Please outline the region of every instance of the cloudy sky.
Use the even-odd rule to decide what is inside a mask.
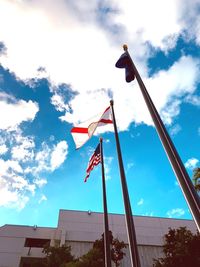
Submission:
[[[122,45],[127,42],[132,57],[191,178],[193,169],[200,165],[200,95],[199,91],[200,63],[200,22],[199,18],[200,0],[153,0],[149,1],[85,0],[0,0],[0,189],[0,224],[22,224],[48,226],[56,226],[59,209],[102,211],[101,169],[97,167],[92,173],[87,183],[83,182],[87,166],[88,160],[98,143],[99,135],[95,135],[80,149],[76,150],[70,131],[73,126],[88,119],[105,110],[109,105],[109,100],[113,98],[131,204],[134,215],[180,218],[191,218],[188,208],[156,132],[136,81],[126,84],[123,70],[115,68],[115,63],[123,52]],[[124,213],[114,135],[112,127],[105,127],[101,132],[104,139],[104,152],[108,205],[109,213]]]

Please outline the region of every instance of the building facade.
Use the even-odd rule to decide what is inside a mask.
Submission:
[[[56,243],[61,245],[66,244],[70,245],[74,256],[78,257],[84,254],[91,248],[93,243],[96,239],[100,239],[104,230],[102,213],[87,211],[88,212],[80,211],[60,210],[58,220],[58,224],[56,228],[47,227],[29,226],[7,225],[0,227],[0,267],[31,267],[30,262],[43,257],[42,249],[45,244],[55,245]],[[134,222],[136,231],[137,241],[141,264],[142,267],[152,267],[153,258],[157,258],[162,256],[163,237],[168,231],[169,227],[173,228],[186,227],[193,232],[196,232],[196,227],[193,221],[189,220],[185,220],[139,216],[134,216]],[[124,215],[113,214],[109,214],[109,227],[113,234],[113,236],[128,244],[125,223],[125,219]],[[128,247],[125,251],[126,255],[121,263],[122,267],[130,267],[130,257]]]

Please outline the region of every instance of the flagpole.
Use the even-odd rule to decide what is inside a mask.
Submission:
[[[102,179],[103,197],[104,217],[104,245],[105,263],[105,267],[110,267],[112,266],[111,261],[110,241],[109,229],[108,220],[107,204],[106,193],[105,175],[104,167],[103,150],[103,138],[100,138],[100,149],[101,161],[102,175]]]
[[[200,199],[185,168],[183,163],[170,137],[154,105],[153,101],[152,101],[136,67],[133,62],[129,54],[127,45],[124,45],[123,47],[129,58],[136,77],[138,83],[145,101],[150,113],[155,125],[158,134],[160,138],[162,144],[165,149],[166,153],[174,171],[181,188],[186,200],[189,207],[192,215],[200,233]]]
[[[137,245],[136,234],[133,219],[132,213],[129,196],[126,180],[123,163],[120,145],[117,128],[116,123],[114,110],[113,105],[115,103],[111,99],[110,104],[112,112],[113,122],[115,135],[117,151],[118,156],[118,160],[120,172],[121,181],[123,197],[124,200],[125,212],[126,223],[128,236],[130,255],[131,261],[131,266],[134,267],[141,267],[140,262],[138,250]]]

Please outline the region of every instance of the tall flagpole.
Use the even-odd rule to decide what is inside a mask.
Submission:
[[[200,233],[200,199],[185,168],[183,163],[164,125],[155,107],[153,102],[150,97],[144,84],[137,69],[134,64],[129,54],[127,45],[122,46],[127,54],[132,65],[133,70],[138,83],[145,101],[150,113],[155,125],[156,129],[169,160],[175,173],[190,210],[199,231]]]
[[[101,159],[102,175],[102,179],[103,197],[104,215],[104,247],[105,263],[105,267],[110,267],[112,266],[111,261],[110,241],[110,236],[108,222],[107,202],[106,196],[106,192],[105,175],[104,168],[103,151],[103,140],[104,139],[100,138],[100,151]]]
[[[111,99],[110,104],[112,112],[113,122],[115,135],[117,151],[118,156],[118,160],[120,172],[121,181],[123,197],[124,200],[125,212],[126,223],[128,235],[129,247],[130,252],[131,264],[132,267],[141,267],[140,262],[138,250],[137,245],[136,234],[133,219],[132,213],[129,196],[126,180],[123,163],[120,145],[117,128],[116,123],[114,110],[113,105],[115,103]]]

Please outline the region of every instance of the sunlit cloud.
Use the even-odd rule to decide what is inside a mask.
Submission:
[[[181,126],[178,124],[174,125],[169,129],[171,130],[169,130],[171,135],[173,136],[178,134],[181,130]]]
[[[200,97],[196,95],[190,95],[185,98],[185,102],[189,103],[195,106],[198,106],[199,108],[200,104]]]
[[[107,180],[111,179],[110,173],[112,161],[113,161],[113,157],[104,157],[104,162],[105,176],[106,181]]]
[[[1,144],[3,145],[0,145],[0,155],[1,155],[5,154],[8,150],[7,146],[5,144]]]
[[[147,61],[152,54],[152,48],[161,49],[166,52],[173,48],[176,44],[178,36],[185,32],[190,21],[184,15],[186,6],[190,20],[192,12],[198,2],[192,1],[189,7],[185,0],[180,6],[180,1],[170,0],[162,3],[158,0],[153,0],[149,4],[143,0],[138,2],[109,0],[101,3],[97,1],[89,6],[86,1],[68,2],[61,0],[55,2],[51,0],[47,1],[8,1],[2,0],[0,6],[0,29],[3,42],[7,49],[7,55],[2,57],[2,65],[15,73],[17,77],[27,82],[33,78],[44,75],[50,82],[53,94],[52,102],[57,110],[67,112],[61,119],[71,123],[83,121],[105,109],[111,97],[115,100],[115,109],[119,130],[127,130],[131,122],[151,124],[152,122],[136,83],[128,85],[124,83],[124,71],[115,69],[114,64],[122,52],[120,47],[124,39],[128,42],[131,53],[143,77],[145,83],[165,123],[172,124],[173,119],[180,114],[180,98],[188,93],[192,99],[199,76],[199,62],[194,58],[184,55],[175,62],[166,70],[160,70],[149,78]],[[70,90],[77,93],[68,104],[63,94],[56,90],[62,82],[70,85]],[[110,12],[104,15],[100,6],[110,7]],[[195,31],[192,33],[198,36],[198,26]],[[28,102],[27,104],[33,108],[33,103]],[[199,26],[199,22],[195,20],[195,25]],[[104,18],[101,22],[99,14]],[[141,13],[146,18],[141,19]],[[12,17],[12,23],[10,23],[9,17]],[[16,120],[13,124],[19,123]],[[170,22],[168,17],[170,12]],[[98,110],[96,105],[98,101]]]
[[[195,158],[190,158],[192,159],[188,159],[184,165],[185,165],[185,167],[191,170],[193,170],[196,166],[197,168],[197,164],[199,163],[199,160]]]
[[[140,206],[144,204],[144,199],[142,197],[137,203],[138,206]]]
[[[68,146],[66,141],[62,141],[60,142],[54,147],[52,152],[51,154],[51,158],[50,162],[51,168],[52,171],[59,167],[60,167],[60,166],[64,161],[65,160],[68,153]]]
[[[39,110],[37,103],[35,103],[29,100],[28,102],[27,102],[23,100],[18,100],[13,97],[13,96],[3,93],[0,92],[0,109],[7,115],[5,116],[1,116],[0,119],[0,129],[5,130],[11,130],[17,128],[22,122],[27,121],[32,121],[35,117],[36,114]]]
[[[119,70],[114,67],[116,61],[122,53],[121,45],[125,40],[128,44],[130,53],[165,124],[169,124],[171,135],[177,134],[180,130],[179,125],[174,125],[174,119],[180,114],[182,100],[195,106],[199,105],[199,98],[195,93],[199,78],[199,59],[183,54],[166,69],[160,68],[149,77],[148,60],[156,52],[162,50],[166,54],[176,46],[178,38],[194,39],[196,43],[200,44],[200,23],[197,14],[198,0],[185,1],[171,0],[165,2],[157,0],[148,1],[120,1],[114,0],[89,2],[80,0],[74,1],[54,0],[44,1],[13,1],[1,0],[0,5],[0,29],[1,35],[0,46],[1,66],[10,71],[17,80],[33,87],[35,79],[44,78],[48,80],[51,93],[51,102],[56,110],[60,112],[60,120],[65,123],[70,123],[74,124],[88,119],[92,116],[103,111],[109,104],[109,100],[113,97],[118,129],[122,131],[129,129],[131,123],[153,125],[152,121],[136,82],[127,85],[124,80],[124,70]],[[0,118],[0,128],[2,135],[0,139],[0,155],[10,157],[6,159],[0,159],[0,189],[1,199],[0,206],[7,206],[22,209],[34,194],[38,188],[42,188],[49,181],[45,176],[61,167],[68,155],[68,145],[66,141],[60,139],[56,144],[54,137],[36,145],[34,137],[25,135],[21,127],[23,123],[32,123],[40,111],[39,104],[31,100],[17,99],[13,96],[0,92],[0,108],[2,113],[7,115]],[[110,179],[110,170],[113,158],[105,156],[105,170],[107,179]],[[193,158],[184,163],[186,167],[191,169],[195,167],[199,161]],[[167,215],[181,214],[181,209],[174,209]],[[105,16],[100,7],[109,7],[109,11]],[[59,89],[61,84],[66,84],[65,92]],[[127,168],[133,168],[133,163],[128,163]],[[113,126],[103,129],[113,131]],[[66,91],[70,94],[70,98],[66,98]],[[47,200],[44,195],[40,202]],[[0,76],[0,83],[4,78]]]
[[[47,197],[44,195],[42,195],[38,202],[40,204],[45,201],[47,201]]]
[[[134,165],[134,163],[133,162],[129,162],[127,165],[127,170],[130,170]]]
[[[184,215],[185,213],[185,211],[181,208],[177,208],[167,211],[166,215],[170,218],[174,218],[178,217],[178,218]]]
[[[7,146],[0,145],[2,153],[10,153],[10,159],[0,159],[0,167],[1,171],[0,176],[0,194],[5,197],[0,202],[0,206],[4,206],[17,209],[23,209],[30,199],[35,193],[38,188],[41,188],[47,184],[47,179],[43,177],[44,175],[50,173],[56,169],[59,168],[66,158],[68,151],[68,146],[66,141],[62,141],[55,145],[49,145],[46,143],[42,143],[41,147],[36,149],[35,145],[34,138],[30,136],[24,136],[21,130],[19,129],[13,130],[6,135],[3,135],[4,131],[1,132],[2,136],[0,142],[5,142]]]

